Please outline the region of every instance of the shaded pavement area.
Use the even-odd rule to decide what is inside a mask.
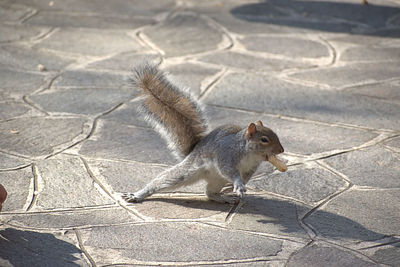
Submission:
[[[400,266],[400,1],[371,0],[367,6],[356,0],[305,1],[283,0],[256,1],[234,0],[218,1],[176,0],[150,1],[130,0],[100,1],[78,0],[0,0],[0,181],[9,193],[0,216],[0,266],[145,266],[149,265],[280,266]],[[203,183],[156,195],[139,204],[127,204],[119,200],[118,193],[136,191],[166,168],[176,163],[159,136],[149,128],[135,110],[137,93],[128,82],[131,68],[145,59],[160,63],[178,83],[189,87],[204,103],[211,127],[228,123],[244,125],[259,119],[278,134],[285,149],[283,157],[289,166],[287,173],[280,173],[267,163],[263,164],[249,183],[246,197],[238,207],[206,201]]]

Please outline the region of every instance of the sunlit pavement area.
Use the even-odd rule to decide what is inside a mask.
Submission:
[[[0,182],[9,193],[0,216],[0,266],[131,266],[136,265],[291,266],[400,266],[400,1],[372,0],[366,5],[357,0],[305,1],[283,0],[255,1],[233,0],[221,1],[175,0],[151,1],[132,0],[96,1],[84,0],[0,0]],[[136,110],[138,93],[128,82],[132,67],[145,60],[156,62],[178,83],[188,87],[205,105],[211,128],[228,123],[243,125],[259,120],[277,133],[285,150],[283,157],[290,169],[282,174],[265,162],[248,184],[246,198],[237,206],[209,202],[204,195],[204,183],[155,195],[139,204],[127,204],[120,200],[119,193],[136,191],[163,170],[176,163],[161,138],[145,123]]]

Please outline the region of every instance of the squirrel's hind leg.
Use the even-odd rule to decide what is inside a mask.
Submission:
[[[228,186],[231,188],[226,188],[226,186],[230,184],[225,179],[218,177],[209,177],[209,178],[205,180],[207,181],[206,194],[209,199],[216,202],[223,203],[228,203],[232,204],[236,203],[240,200],[238,197],[231,195],[226,194],[221,192],[221,190],[225,192],[224,188],[230,191],[233,186]]]
[[[187,158],[180,163],[166,170],[161,173],[153,180],[149,183],[142,189],[134,193],[125,193],[121,195],[123,199],[128,202],[140,202],[145,198],[153,194],[162,190],[176,188],[191,183],[194,178],[194,180],[198,179],[197,176],[198,169],[193,168],[193,163],[194,164],[190,158]]]

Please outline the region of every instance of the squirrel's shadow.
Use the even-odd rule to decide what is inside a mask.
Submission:
[[[244,202],[233,219],[232,224],[237,220],[236,226],[243,229],[246,228],[245,224],[252,220],[265,225],[265,229],[268,229],[268,224],[274,224],[279,226],[280,231],[289,235],[300,236],[307,236],[297,217],[299,213],[308,212],[311,208],[300,203],[272,198],[268,198],[257,195],[246,195]],[[303,221],[317,231],[319,235],[332,240],[341,240],[372,241],[378,243],[381,238],[388,237],[387,234],[369,230],[359,223],[343,216],[322,210],[317,210],[305,218]],[[228,213],[232,206],[231,205],[195,199],[191,200],[187,198],[183,199],[153,198],[144,201],[161,201],[167,203],[181,206],[192,209],[203,209]],[[400,241],[393,237],[390,243]]]
[[[357,3],[332,2],[322,1],[305,1],[283,0],[267,0],[260,3],[245,4],[232,9],[230,14],[239,19],[257,23],[261,23],[320,31],[368,35],[397,38],[400,34],[399,25],[393,25],[394,31],[387,31],[381,30],[386,27],[389,21],[394,20],[400,12],[400,8],[393,6],[376,5],[374,2],[367,5],[362,5],[361,0]]]
[[[72,244],[57,238],[52,235],[53,234],[18,230],[10,228],[5,229],[0,231],[0,266],[81,266],[77,255],[82,253],[79,249]]]

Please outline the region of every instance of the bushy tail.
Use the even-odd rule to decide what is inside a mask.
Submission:
[[[173,84],[167,78],[166,73],[158,69],[156,65],[147,63],[134,69],[134,73],[132,79],[133,85],[141,90],[142,94],[141,112],[145,113],[146,119],[151,125],[167,142],[170,149],[180,158],[187,156],[193,149],[196,144],[204,137],[207,127],[200,104],[187,92]]]

